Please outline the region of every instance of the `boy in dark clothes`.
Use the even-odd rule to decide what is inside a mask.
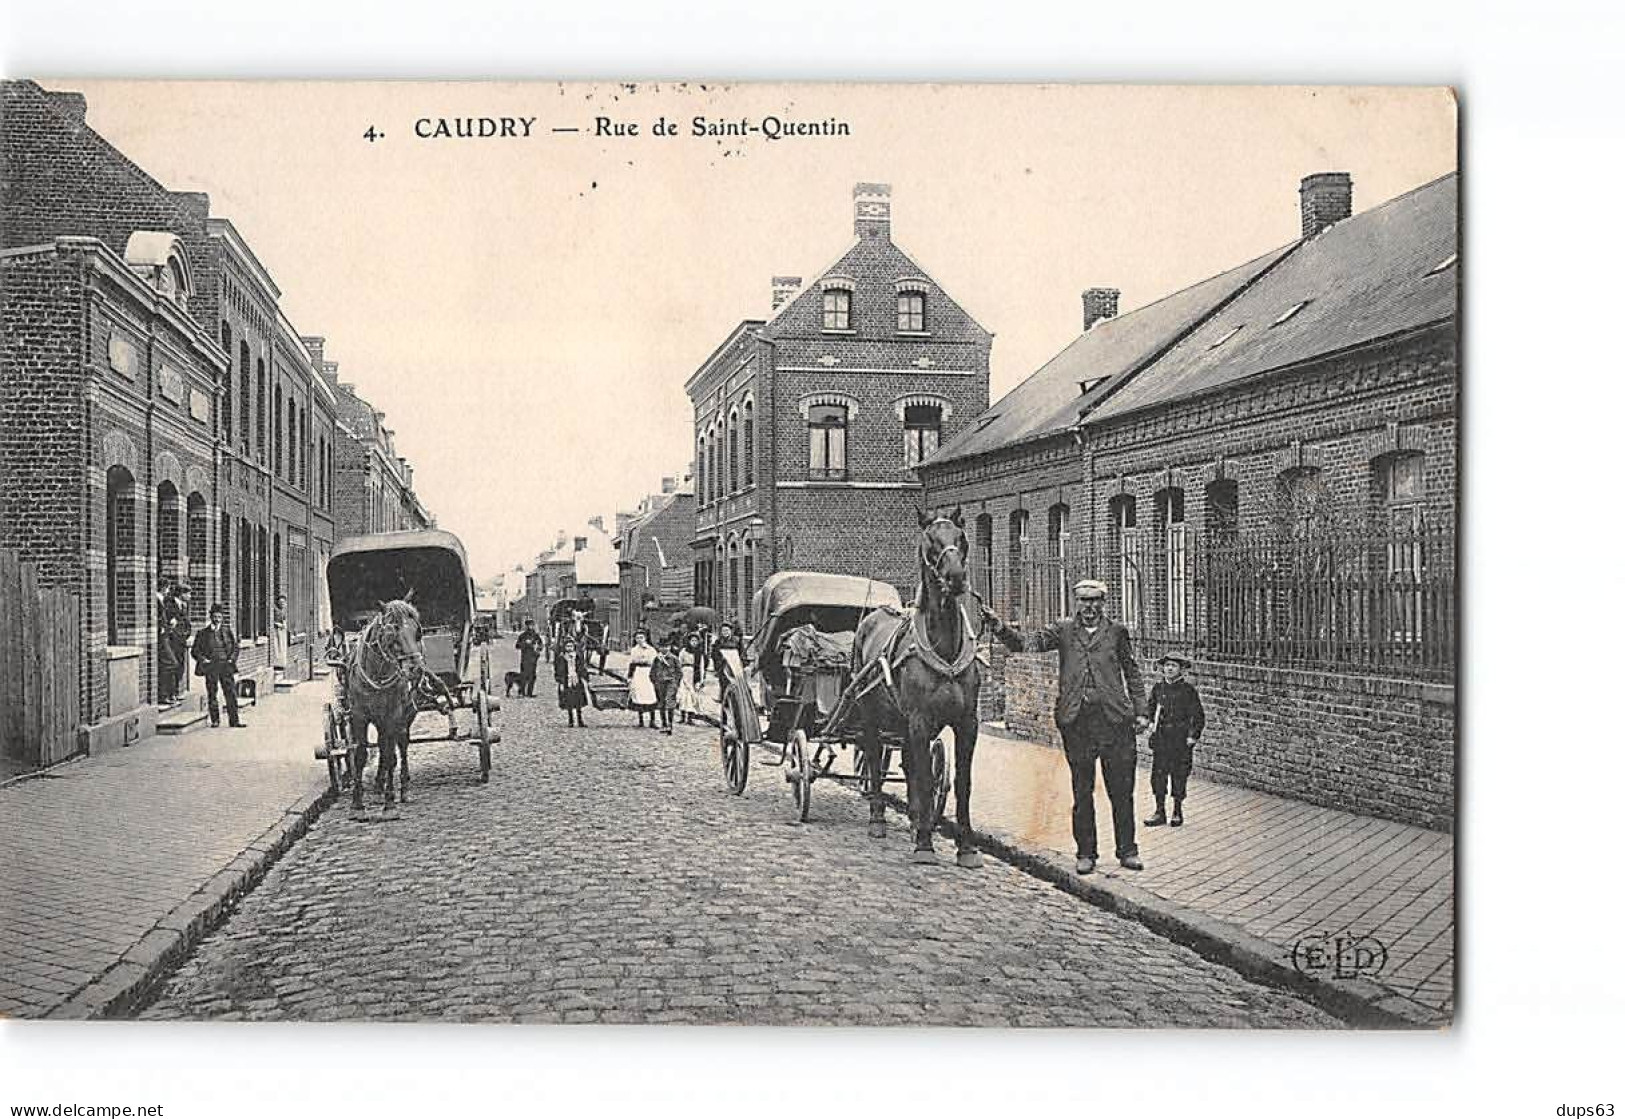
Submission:
[[[1149,701],[1152,728],[1150,742],[1153,754],[1151,785],[1156,801],[1155,813],[1142,822],[1148,827],[1167,825],[1178,827],[1183,825],[1183,803],[1192,766],[1193,748],[1205,726],[1205,715],[1200,697],[1194,686],[1182,678],[1190,665],[1189,658],[1176,654],[1167,654],[1157,662],[1163,678],[1153,686]],[[1171,818],[1165,813],[1165,801],[1171,781],[1174,808]]]

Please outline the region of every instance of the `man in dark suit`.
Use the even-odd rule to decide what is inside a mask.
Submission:
[[[205,679],[211,726],[219,726],[219,692],[223,692],[230,726],[242,727],[237,703],[235,675],[239,651],[239,641],[226,616],[225,608],[217,603],[210,608],[208,625],[199,632],[194,642],[193,651],[197,665],[196,674]]]
[[[1055,716],[1071,772],[1074,801],[1072,818],[1079,874],[1093,873],[1098,857],[1093,795],[1096,759],[1100,764],[1112,810],[1116,857],[1126,870],[1143,870],[1136,843],[1133,794],[1136,766],[1135,734],[1148,726],[1144,685],[1127,629],[1105,618],[1106,584],[1085,579],[1075,585],[1076,613],[1026,637],[988,611],[984,612],[993,632],[1014,652],[1060,651],[1060,663]]]
[[[536,631],[533,619],[526,619],[523,630],[516,641],[516,647],[520,653],[520,696],[533,698],[538,664],[543,646],[542,636]]]

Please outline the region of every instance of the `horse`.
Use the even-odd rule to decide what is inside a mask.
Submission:
[[[959,507],[947,516],[919,513],[919,582],[915,606],[903,612],[874,610],[861,621],[855,637],[853,659],[854,677],[878,661],[893,687],[870,689],[859,703],[861,746],[867,766],[864,793],[870,803],[869,835],[878,839],[887,835],[881,784],[884,774],[880,733],[884,726],[902,729],[910,821],[914,834],[913,862],[936,863],[932,837],[936,823],[930,743],[947,725],[953,727],[957,865],[970,869],[983,865],[971,831],[970,806],[972,761],[978,734],[978,703],[982,672],[976,657],[977,635],[961,602],[967,590],[968,544]]]
[[[364,628],[351,655],[347,675],[351,738],[350,758],[352,815],[360,815],[363,810],[362,774],[366,763],[368,725],[377,728],[379,755],[377,783],[384,794],[386,816],[394,811],[396,754],[400,763],[400,803],[407,803],[409,779],[407,753],[411,726],[417,712],[416,698],[424,672],[419,611],[409,601],[395,600],[381,605],[380,612]]]

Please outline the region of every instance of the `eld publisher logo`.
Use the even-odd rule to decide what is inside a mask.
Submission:
[[[1382,972],[1388,960],[1388,952],[1382,941],[1371,935],[1321,933],[1301,938],[1294,944],[1291,957],[1294,968],[1301,974],[1340,979],[1373,978]]]

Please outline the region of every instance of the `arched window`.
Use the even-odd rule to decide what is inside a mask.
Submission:
[[[743,541],[742,562],[742,582],[740,606],[740,616],[743,628],[749,630],[754,629],[754,619],[751,612],[755,585],[755,564],[754,541],[747,537]]]
[[[730,620],[737,620],[743,612],[740,608],[741,583],[740,578],[740,544],[737,534],[729,537],[727,544],[727,594],[725,614]]]
[[[1155,498],[1158,534],[1161,538],[1161,547],[1163,612],[1169,636],[1183,637],[1187,625],[1191,579],[1185,511],[1185,494],[1181,488],[1168,488],[1158,492]]]
[[[847,428],[848,410],[844,405],[816,404],[806,408],[809,439],[809,477],[816,480],[845,480],[847,476]]]
[[[223,393],[220,412],[221,436],[229,443],[233,435],[234,413],[234,387],[235,371],[232,367],[233,346],[231,329],[228,323],[221,322],[221,344],[227,359],[227,366],[223,376]]]
[[[266,594],[269,583],[269,553],[267,532],[264,526],[258,526],[257,531],[257,559],[256,592],[253,606],[255,625],[253,632],[256,637],[268,637]]]
[[[710,475],[711,497],[712,502],[720,500],[722,493],[720,466],[721,459],[720,448],[721,433],[717,428],[713,427],[710,432],[710,457],[708,470]]]
[[[697,502],[702,506],[709,504],[707,461],[708,450],[706,437],[702,434],[698,441],[698,450],[696,458],[696,484]]]
[[[272,534],[271,557],[271,572],[270,589],[272,599],[284,593],[283,583],[281,534],[277,532]]]
[[[1139,628],[1142,572],[1136,501],[1132,495],[1120,495],[1111,499],[1109,506],[1109,519],[1111,542],[1116,558],[1114,566],[1118,587],[1118,605],[1122,624],[1130,628]]]
[[[1240,526],[1239,487],[1234,479],[1218,479],[1208,484],[1204,493],[1206,503],[1205,536],[1209,544],[1229,544],[1239,536]]]
[[[266,381],[264,359],[256,359],[256,366],[254,445],[257,456],[263,461],[265,455],[266,425],[267,418],[266,409]]]
[[[136,532],[136,501],[134,477],[126,467],[116,464],[106,472],[106,532],[107,554],[106,578],[107,614],[107,641],[109,645],[118,645],[134,640],[138,626]]]
[[[177,487],[167,480],[159,484],[156,492],[157,508],[156,569],[160,579],[172,582],[178,581],[182,578],[181,555],[181,502]]]
[[[747,399],[743,408],[743,479],[745,487],[751,487],[755,481],[755,450],[754,405],[752,400]]]
[[[1029,514],[1025,509],[1018,509],[1011,513],[1009,519],[1008,553],[1010,574],[1008,610],[1012,617],[1023,618],[1031,602],[1029,562],[1030,555]]]
[[[973,573],[985,601],[994,603],[994,574],[993,519],[990,513],[982,513],[975,518],[974,529],[975,569]]]
[[[299,414],[300,418],[299,431],[300,463],[300,488],[309,491],[309,476],[308,451],[310,443],[308,410],[302,407]]]
[[[904,468],[916,467],[935,453],[939,446],[943,412],[939,406],[926,404],[911,404],[904,408]]]
[[[208,544],[209,520],[206,498],[194,490],[188,495],[186,503],[187,581],[191,590],[190,604],[192,621],[197,622],[206,621],[209,600],[208,565]]]
[[[231,581],[235,551],[233,547],[232,520],[230,514],[223,510],[220,514],[219,525],[218,552],[220,562],[218,600],[223,604],[231,603],[232,587]],[[203,601],[201,595],[197,601]]]
[[[252,360],[248,343],[246,338],[239,343],[240,392],[239,409],[239,436],[244,448],[250,447],[252,440],[251,408],[253,399],[251,386]]]
[[[1068,563],[1070,510],[1063,502],[1049,506],[1046,521],[1046,566],[1045,609],[1053,617],[1064,617],[1068,612],[1068,590],[1070,582]]]
[[[738,411],[729,413],[727,428],[728,490],[730,493],[739,491],[739,418]]]
[[[279,383],[274,389],[274,417],[272,429],[273,463],[273,473],[279,478],[283,476],[282,419],[283,417],[283,397],[282,388]]]

